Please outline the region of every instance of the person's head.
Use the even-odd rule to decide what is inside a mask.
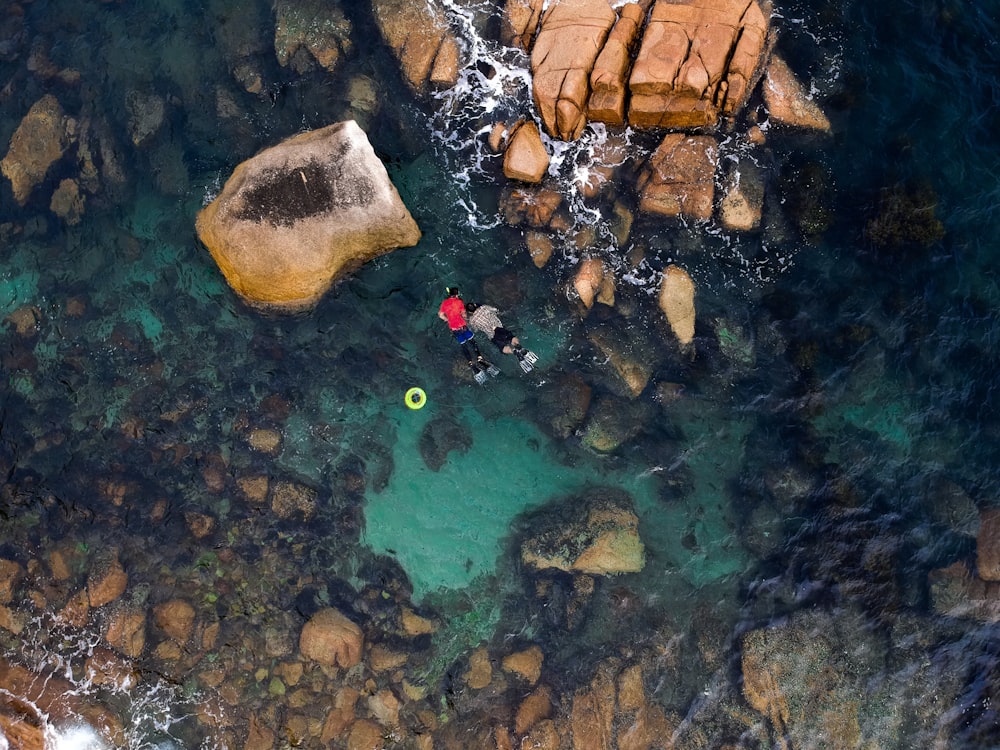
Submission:
[[[478,307],[477,303],[467,302],[466,301],[465,306],[466,312],[470,314],[474,313]]]
[[[446,287],[446,294],[450,297],[458,297],[460,293],[459,287]]]

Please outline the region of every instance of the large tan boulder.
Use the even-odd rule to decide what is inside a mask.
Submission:
[[[550,160],[537,126],[534,122],[528,121],[517,127],[511,137],[504,156],[503,167],[504,175],[509,178],[530,183],[537,183],[541,181],[548,169]]]
[[[666,317],[672,331],[682,346],[686,346],[693,340],[695,324],[695,289],[693,281],[687,272],[675,265],[670,265],[665,269],[659,295],[659,305]]]
[[[626,107],[627,81],[631,66],[631,57],[645,22],[646,4],[631,3],[622,7],[620,16],[611,31],[594,65],[590,79],[591,92],[588,104],[588,116],[590,120],[602,122],[612,125],[621,125],[625,123]]]
[[[363,649],[363,633],[359,627],[336,609],[332,608],[325,608],[316,613],[303,627],[300,637],[300,651],[305,658],[316,662],[323,666],[349,668],[360,663]]]
[[[33,189],[43,181],[50,167],[62,158],[75,139],[76,122],[66,116],[58,100],[48,93],[33,105],[12,135],[7,154],[0,163],[0,171],[10,180],[15,201],[21,206],[25,205]]]
[[[458,43],[439,4],[404,0],[374,0],[371,4],[376,22],[385,41],[394,52],[399,60],[405,79],[415,92],[424,93],[431,87],[439,88],[452,86],[457,82],[460,59]]]
[[[541,20],[541,26],[531,52],[531,62],[533,97],[545,129],[551,136],[566,140],[574,140],[580,136],[585,126],[590,76],[596,60],[617,17],[607,0],[552,0]]]
[[[638,127],[692,128],[716,125],[720,113],[730,114],[743,105],[765,49],[768,22],[755,0],[692,0],[686,3],[658,0],[653,7],[629,81],[630,93],[629,122]]]
[[[301,134],[261,152],[238,166],[218,197],[198,214],[196,226],[199,237],[209,250],[229,284],[248,303],[271,310],[293,312],[311,308],[337,279],[364,263],[395,248],[415,245],[421,234],[362,129],[353,121],[347,121]]]
[[[829,133],[831,129],[830,122],[822,110],[783,59],[775,54],[770,60],[762,88],[766,107],[770,118],[774,123],[792,127]]]
[[[640,174],[637,183],[640,194],[640,211],[671,217],[686,217],[697,220],[708,220],[712,216],[715,192],[714,177],[718,159],[718,146],[714,137],[688,135],[681,133],[668,133],[650,158]]]

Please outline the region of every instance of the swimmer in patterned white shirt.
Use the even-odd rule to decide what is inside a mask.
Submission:
[[[467,315],[467,324],[472,330],[481,332],[488,336],[497,348],[504,353],[514,355],[525,373],[530,372],[538,359],[534,353],[524,348],[517,337],[503,325],[496,307],[467,302],[465,306]]]

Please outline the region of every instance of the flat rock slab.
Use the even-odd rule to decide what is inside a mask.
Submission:
[[[277,311],[296,312],[311,308],[337,279],[368,261],[395,248],[416,245],[421,234],[364,133],[354,121],[348,121],[300,134],[260,153],[238,166],[218,197],[200,212],[195,223],[200,240],[206,245],[231,287],[251,305]]]

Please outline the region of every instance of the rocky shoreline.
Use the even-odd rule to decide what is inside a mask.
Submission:
[[[472,642],[441,637],[449,628],[487,621],[474,603],[414,602],[406,576],[394,562],[361,549],[364,490],[384,486],[393,469],[386,441],[357,442],[321,487],[271,462],[293,443],[289,401],[279,393],[258,393],[224,413],[207,407],[194,388],[175,390],[148,329],[131,320],[108,333],[111,380],[141,381],[114,417],[79,430],[54,418],[70,408],[55,400],[47,427],[25,436],[22,451],[45,456],[96,446],[117,456],[113,464],[74,466],[77,498],[53,493],[35,471],[19,471],[15,449],[2,448],[7,537],[0,558],[0,632],[8,657],[0,666],[0,684],[58,719],[53,707],[73,690],[46,659],[92,636],[85,658],[71,665],[72,684],[92,684],[94,701],[71,706],[119,746],[125,726],[102,701],[165,678],[195,706],[191,741],[252,750],[289,747],[610,750],[838,746],[946,746],[963,731],[960,707],[970,703],[969,678],[955,654],[1000,617],[1000,522],[956,485],[928,492],[934,527],[958,542],[927,565],[925,602],[898,582],[904,534],[880,530],[849,480],[809,459],[792,459],[763,478],[762,496],[747,496],[730,537],[768,561],[791,537],[795,560],[769,578],[751,582],[743,608],[704,607],[690,629],[673,629],[660,605],[641,601],[629,581],[649,563],[642,525],[628,496],[614,487],[556,501],[519,520],[505,559],[517,603],[504,603],[503,626]],[[623,450],[643,450],[642,432],[668,424],[673,409],[703,410],[684,380],[709,355],[718,367],[704,379],[724,389],[759,358],[788,356],[800,373],[809,373],[818,351],[762,324],[744,329],[719,312],[696,310],[697,284],[679,251],[663,262],[633,228],[652,222],[661,234],[689,222],[775,239],[790,223],[806,242],[825,231],[821,176],[804,169],[787,182],[763,166],[781,161],[770,128],[823,138],[830,126],[776,49],[765,7],[741,2],[735,44],[752,37],[751,66],[728,72],[704,70],[710,84],[666,109],[692,128],[660,134],[664,111],[623,105],[667,96],[651,79],[649,56],[669,35],[642,24],[667,11],[717,4],[549,2],[577,14],[597,7],[602,23],[581,30],[536,2],[510,0],[485,25],[528,57],[539,85],[529,96],[537,110],[472,126],[495,156],[496,205],[530,273],[560,275],[553,258],[572,256],[572,273],[552,284],[582,348],[601,365],[547,369],[532,410],[545,434],[613,459]],[[263,145],[251,124],[281,98],[268,59],[289,76],[335,76],[360,54],[353,30],[362,13],[307,0],[278,0],[271,16],[219,7],[216,35],[227,78],[204,86],[201,76],[181,69],[171,81],[121,92],[121,111],[104,112],[86,77],[31,34],[29,2],[14,5],[3,18],[2,56],[20,70],[5,87],[32,101],[11,129],[2,169],[15,210],[0,226],[5,242],[47,237],[50,221],[69,231],[126,202],[140,176],[174,199],[191,193],[195,168],[167,133],[180,120],[205,144],[224,132],[221,162],[246,160]],[[374,0],[366,10],[417,102],[430,108],[468,63],[459,26],[444,4]],[[4,318],[9,344],[3,360],[27,404],[34,394],[34,376],[57,348],[61,380],[76,387],[95,360],[70,344],[93,312],[85,290],[50,305],[22,304]],[[583,180],[571,187],[550,177],[553,141],[579,135],[583,114],[610,127],[654,127],[647,154],[612,132]],[[942,229],[917,196],[888,195],[871,232],[887,244],[932,241]],[[372,77],[353,70],[338,82],[345,98],[323,114],[368,125],[380,117],[380,89]],[[401,356],[381,346],[337,354],[345,394],[371,386],[363,376]],[[458,425],[431,423],[422,460],[433,471],[471,440]],[[0,703],[0,726],[26,748],[42,747],[42,722],[23,705]],[[259,333],[246,349],[267,367],[303,365],[278,342]],[[622,274],[654,264],[655,300],[622,284]],[[569,640],[601,625],[620,636],[583,655]],[[500,269],[484,285],[502,298],[518,299],[519,282]],[[176,495],[129,466],[177,469]],[[664,504],[688,489],[683,461],[663,483]],[[600,234],[567,207],[580,196],[603,217]],[[645,85],[625,92],[632,58],[645,60]],[[136,256],[142,249],[137,232],[110,240]],[[335,443],[337,424],[324,424],[319,438]],[[800,569],[816,572],[813,590],[801,582]],[[583,32],[591,43],[577,67]],[[814,528],[793,519],[821,518]]]

